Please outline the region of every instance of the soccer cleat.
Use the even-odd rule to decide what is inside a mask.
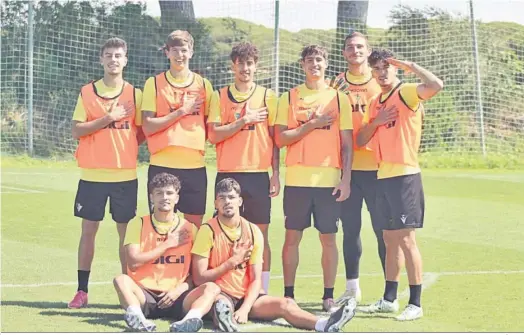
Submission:
[[[192,318],[184,320],[178,321],[171,323],[170,328],[170,332],[174,332],[193,333],[198,332],[203,326],[203,322],[201,319],[197,318]]]
[[[332,313],[334,312],[338,309],[338,305],[336,304],[332,298],[328,298],[323,300],[323,305],[322,303],[323,311],[330,313]]]
[[[362,298],[362,294],[360,289],[352,289],[350,290],[346,290],[339,298],[335,300],[335,303],[341,305],[343,304],[350,299],[353,298],[356,300],[357,304],[361,303]]]
[[[394,313],[398,312],[399,308],[398,300],[393,301],[395,302],[390,302],[382,298],[374,304],[368,306],[362,307],[361,306],[358,310],[365,313]]]
[[[136,331],[143,332],[152,332],[156,330],[156,325],[153,321],[148,320],[142,315],[135,313],[126,312],[124,315],[124,319],[129,328]]]
[[[229,304],[220,299],[215,303],[214,310],[216,317],[217,323],[220,331],[225,332],[238,332],[238,328],[233,318],[233,311]]]
[[[339,332],[344,326],[348,322],[354,317],[357,304],[355,298],[350,298],[337,310],[331,314],[325,327],[323,332]]]
[[[397,322],[398,321],[410,321],[418,319],[422,317],[423,315],[423,310],[422,308],[412,304],[408,304],[402,313],[396,317]]]
[[[85,292],[80,290],[78,291],[77,291],[74,297],[68,304],[68,308],[75,309],[77,309],[87,307],[88,303],[88,294]]]

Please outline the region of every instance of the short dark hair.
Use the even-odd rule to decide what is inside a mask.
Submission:
[[[356,37],[360,37],[365,39],[367,47],[370,48],[370,45],[367,36],[357,31],[352,31],[345,37],[343,46],[345,49],[345,46],[348,40],[353,38]]]
[[[233,47],[230,56],[232,62],[234,63],[238,60],[239,61],[245,61],[252,57],[257,64],[259,57],[259,51],[257,47],[253,44],[249,42],[241,42]]]
[[[393,52],[388,49],[382,48],[376,48],[378,49],[374,49],[368,58],[368,62],[370,66],[373,66],[380,61],[386,61],[386,59],[390,58],[394,58],[394,56]]]
[[[224,193],[229,192],[233,190],[240,195],[241,193],[241,189],[240,185],[235,179],[231,178],[225,178],[218,182],[215,188],[215,193],[217,197],[220,193]]]
[[[177,192],[179,192],[181,188],[181,184],[178,178],[175,176],[171,174],[163,172],[154,176],[152,180],[149,183],[149,192],[153,193],[153,190],[157,188],[161,188],[169,186],[173,186]]]
[[[168,35],[168,36],[165,43],[162,48],[163,49],[167,51],[172,47],[181,47],[187,45],[189,49],[193,50],[194,44],[194,39],[192,35],[187,31],[183,30],[177,30],[172,32]]]
[[[104,44],[101,46],[100,51],[100,56],[103,56],[105,50],[111,48],[123,48],[126,56],[127,54],[127,43],[122,39],[117,37],[113,37],[106,40]]]
[[[304,47],[301,53],[301,58],[303,62],[307,56],[315,55],[319,55],[322,56],[327,62],[328,54],[327,49],[323,47],[318,45],[309,45],[305,47]]]

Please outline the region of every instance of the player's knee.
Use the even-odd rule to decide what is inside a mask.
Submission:
[[[403,236],[402,235],[401,241],[400,239],[402,249],[410,249],[416,247],[416,242],[414,234],[408,234]]]
[[[206,295],[213,296],[217,296],[220,294],[221,290],[219,286],[212,282],[208,282],[204,284],[200,286],[202,286],[204,290],[203,293]]]
[[[128,278],[128,276],[124,274],[119,274],[121,275],[116,276],[113,280],[114,287],[118,290],[121,290],[125,285]]]
[[[321,244],[324,249],[328,248],[329,249],[337,248],[336,235],[337,234],[321,234],[320,237]]]

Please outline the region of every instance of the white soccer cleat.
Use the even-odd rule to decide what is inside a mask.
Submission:
[[[344,304],[352,298],[354,298],[358,305],[361,301],[362,299],[362,294],[360,289],[353,289],[349,290],[346,290],[339,298],[335,300],[335,303],[339,305],[343,305]]]
[[[151,321],[146,319],[143,315],[141,315],[134,313],[126,312],[124,316],[124,319],[129,328],[136,331],[143,332],[152,332],[156,330],[156,326],[154,322]]]
[[[398,312],[399,308],[398,300],[393,301],[395,302],[390,302],[382,298],[374,304],[368,306],[360,307],[357,310],[364,313],[394,313]]]
[[[402,313],[396,317],[397,322],[398,321],[410,321],[418,319],[422,317],[423,315],[423,310],[422,308],[412,304],[408,304]]]

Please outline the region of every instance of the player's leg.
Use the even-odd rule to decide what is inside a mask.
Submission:
[[[197,332],[202,328],[203,324],[202,318],[210,311],[216,299],[220,292],[220,288],[215,284],[211,282],[208,282],[192,290],[186,295],[183,298],[181,302],[175,301],[175,304],[180,305],[177,312],[180,320],[173,322],[170,326],[170,332]]]
[[[139,287],[133,279],[127,275],[122,274],[114,278],[113,283],[119,299],[121,307],[125,310],[124,319],[127,325],[132,329],[138,331],[145,331],[150,332],[156,330],[156,325],[151,321],[147,319],[144,313],[149,314],[151,309],[156,309],[156,299],[148,292]]]
[[[361,171],[352,171],[351,188],[350,197],[342,203],[341,210],[341,219],[343,231],[343,253],[345,266],[346,282],[346,290],[335,302],[338,304],[342,303],[352,297],[356,299],[357,303],[361,301],[361,292],[359,284],[359,264],[362,252],[362,248],[360,234],[362,223],[362,207],[364,196],[363,190],[360,187],[359,183]]]
[[[181,182],[180,199],[177,205],[178,210],[183,213],[185,219],[193,223],[199,228],[202,223],[206,208],[207,184],[207,176],[206,167],[191,169],[172,169]]]
[[[138,182],[136,178],[134,180],[112,183],[109,197],[110,199],[110,212],[114,221],[117,223],[117,229],[119,237],[119,253],[122,273],[127,273],[127,266],[124,242],[127,225],[129,221],[135,217],[137,208],[137,202]]]
[[[238,327],[237,323],[233,320],[233,314],[237,307],[239,300],[230,296],[223,292],[216,297],[215,302],[212,309],[212,316],[214,325],[222,332],[238,332]]]
[[[336,201],[336,197],[332,195],[333,188],[316,188],[313,204],[313,214],[315,227],[319,232],[319,236],[322,248],[322,264],[324,283],[324,293],[322,298],[323,302],[323,310],[327,312],[334,312],[338,307],[335,303],[333,298],[334,288],[337,273],[338,263],[338,250],[336,240],[336,234],[338,230],[337,224],[340,216],[341,204]]]
[[[94,257],[95,239],[99,226],[99,222],[103,220],[104,216],[108,193],[107,183],[100,183],[81,180],[80,179],[74,205],[74,216],[82,218],[82,228],[78,251],[78,286],[77,291],[73,299],[68,304],[68,308],[79,308],[86,307],[88,303],[88,285],[92,262]]]
[[[249,318],[258,320],[271,321],[279,318],[283,318],[294,327],[307,330],[315,330],[321,332],[335,332],[341,330],[344,325],[354,317],[356,302],[352,298],[337,311],[331,314],[330,318],[321,318],[301,309],[294,300],[282,297],[274,297],[267,295],[263,295],[256,300],[249,314]]]
[[[312,195],[312,188],[308,187],[301,187],[285,186],[284,191],[284,205],[285,227],[286,228],[285,239],[282,252],[284,283],[284,296],[294,299],[294,286],[297,268],[299,261],[299,246],[303,234],[303,230],[311,225]]]

